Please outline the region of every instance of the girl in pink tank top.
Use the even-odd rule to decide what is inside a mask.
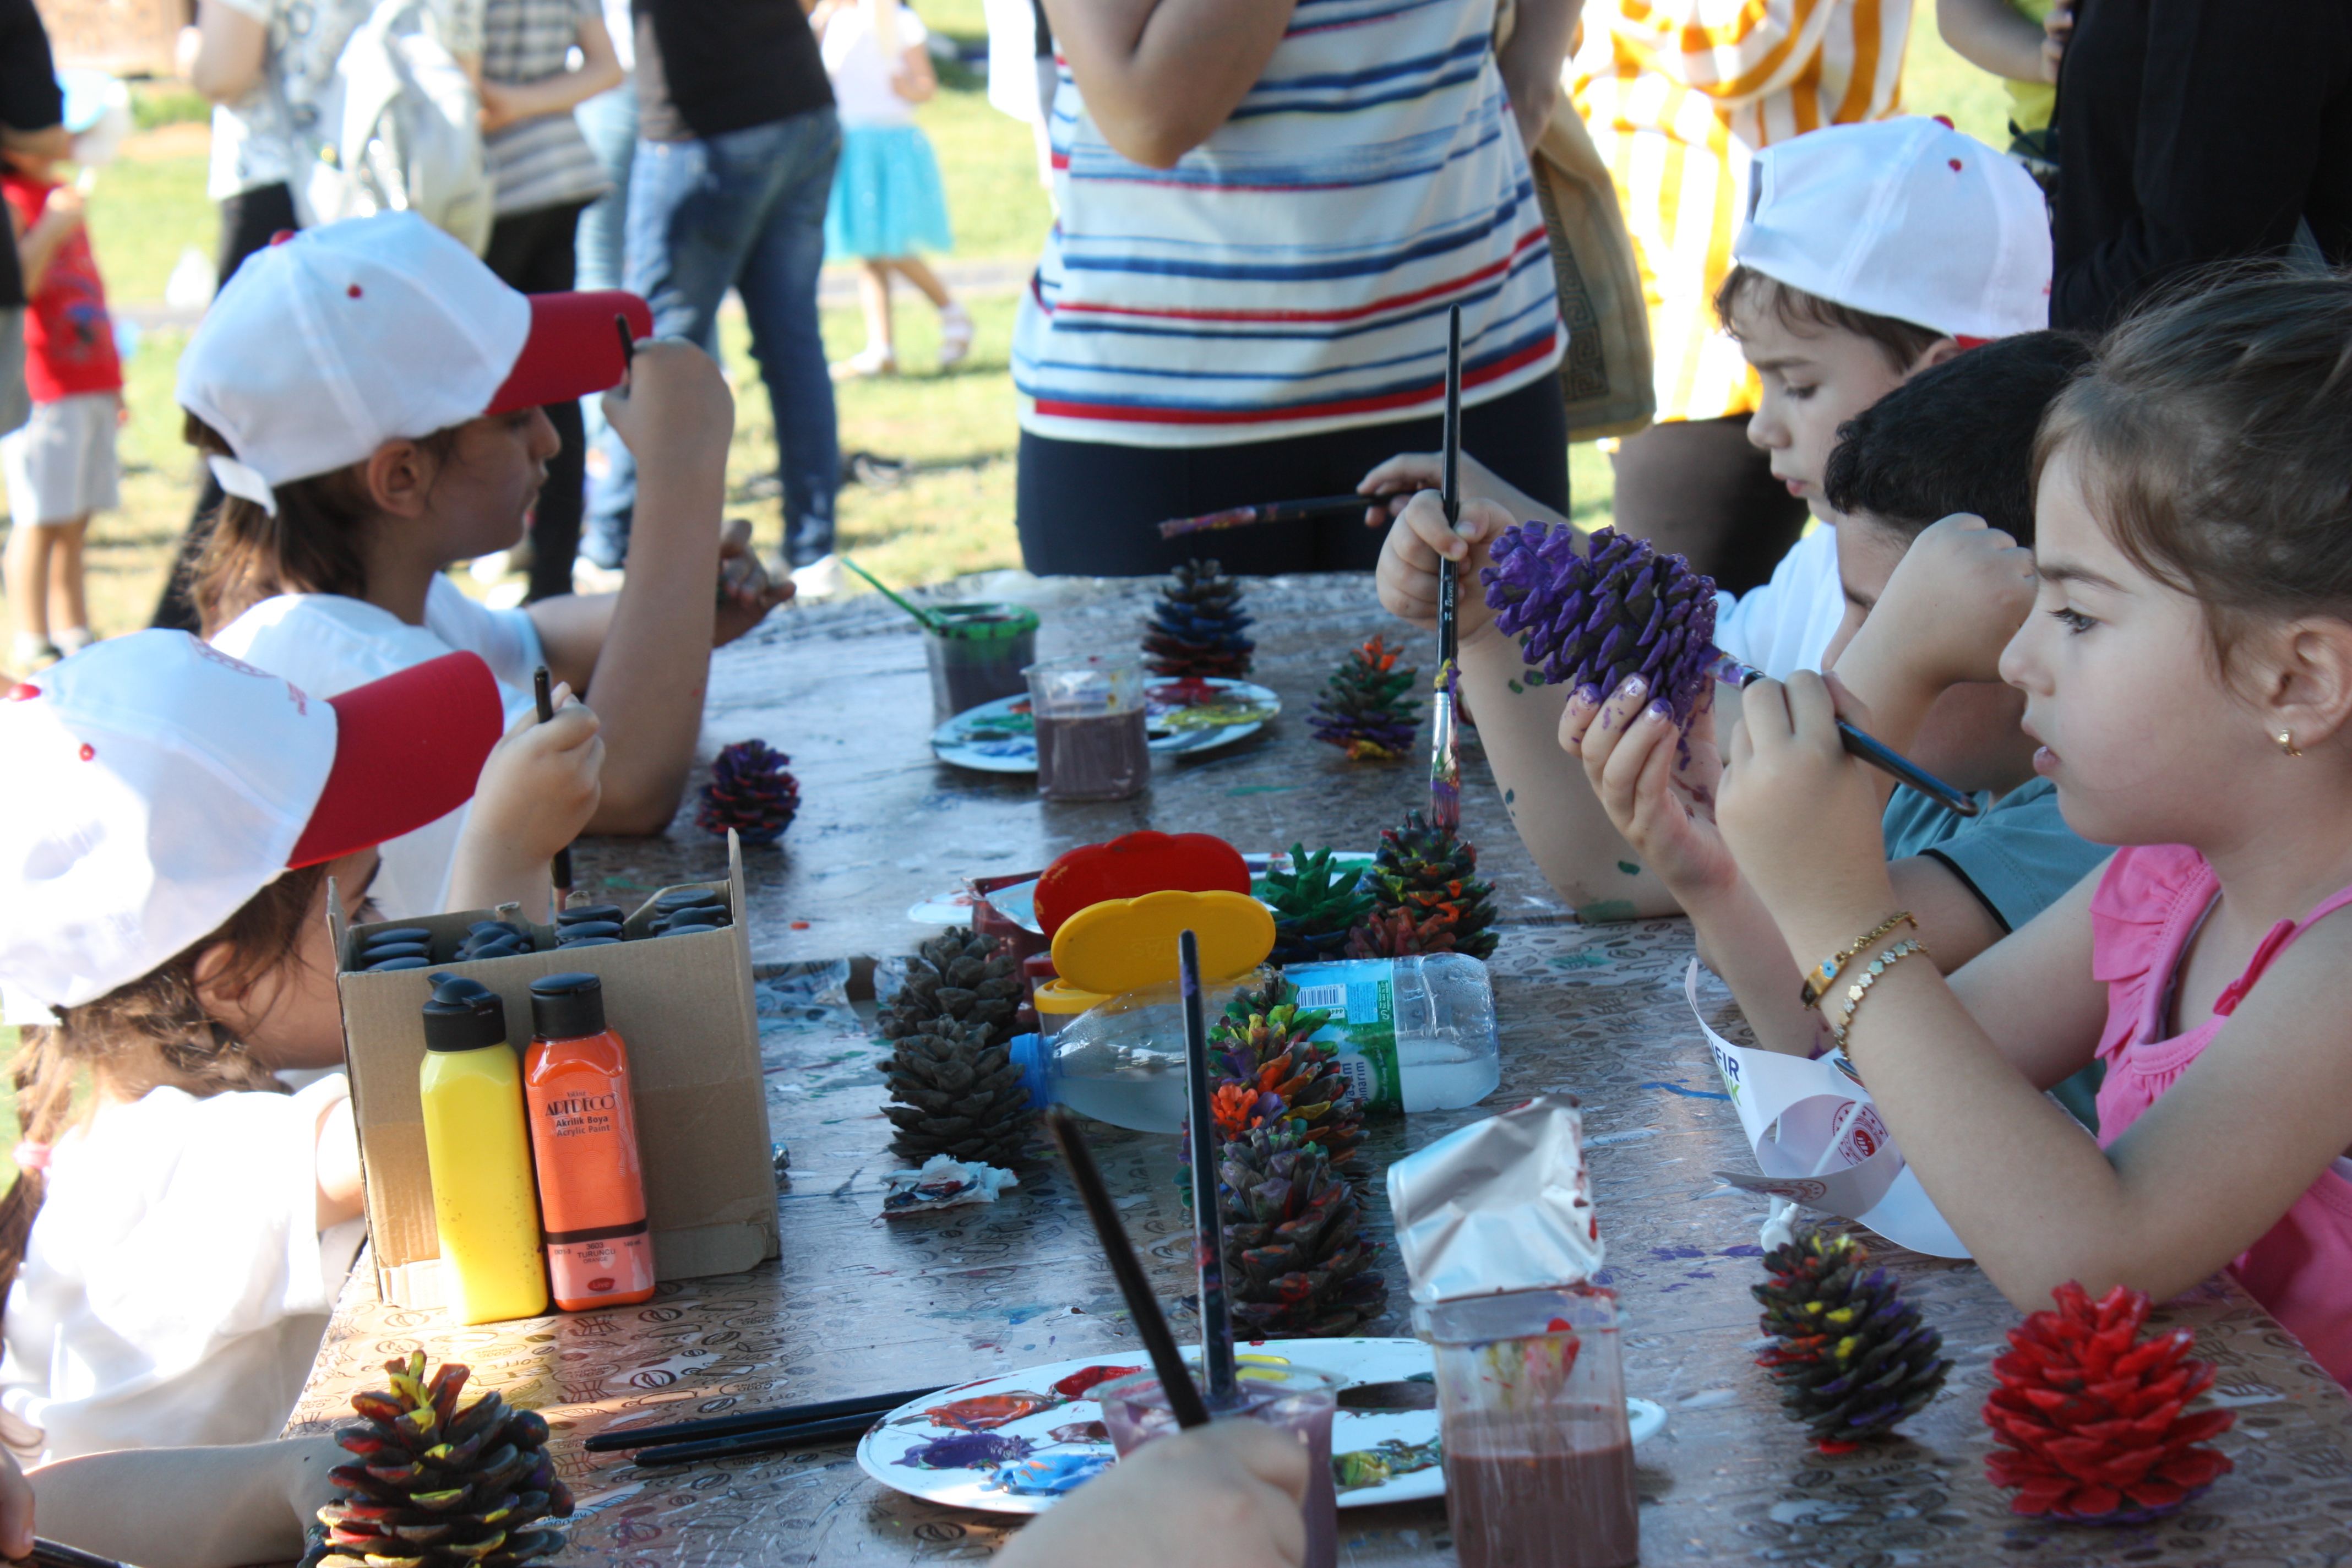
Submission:
[[[2198,279],[2116,330],[2046,416],[2036,450],[2036,600],[2000,658],[2069,826],[2084,839],[2123,847],[2101,872],[1946,980],[1919,948],[1896,903],[1878,841],[1879,784],[1841,746],[1833,687],[1805,672],[1748,688],[1718,803],[1717,823],[1894,1135],[1932,1199],[1988,1274],[2022,1311],[2072,1279],[2098,1295],[2117,1283],[2166,1299],[2225,1268],[2343,1384],[2352,1374],[2352,277],[2237,273]],[[2096,1058],[2106,1067],[2095,1140],[2041,1092]]]

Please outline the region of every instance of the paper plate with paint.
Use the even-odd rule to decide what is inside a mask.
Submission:
[[[1278,696],[1269,689],[1241,680],[1211,679],[1158,682],[1147,687],[1147,732],[1149,748],[1153,754],[1182,754],[1221,748],[1255,734],[1281,710]],[[975,770],[1005,773],[1034,773],[1037,766],[1034,721],[1026,694],[996,700],[954,716],[937,727],[930,740],[936,755],[942,761]]]
[[[1003,1512],[1036,1513],[1115,1461],[1097,1405],[1087,1395],[1096,1384],[1149,1366],[1139,1347],[1132,1352],[1056,1362],[931,1394],[892,1412],[864,1436],[856,1453],[866,1473],[901,1491],[945,1505]],[[1444,1489],[1431,1352],[1415,1339],[1341,1338],[1258,1342],[1244,1346],[1241,1360],[1313,1366],[1346,1378],[1335,1419],[1333,1460],[1339,1508],[1437,1498]],[[1628,1401],[1637,1442],[1664,1425],[1664,1412],[1643,1401]]]

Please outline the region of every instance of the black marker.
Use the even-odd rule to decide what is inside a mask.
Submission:
[[[635,347],[635,335],[625,314],[616,313],[614,318],[616,329],[619,337],[625,376],[633,369]]]

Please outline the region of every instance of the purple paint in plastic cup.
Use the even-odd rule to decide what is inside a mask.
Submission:
[[[1307,1367],[1244,1363],[1240,1369],[1240,1399],[1237,1405],[1211,1412],[1213,1420],[1248,1419],[1295,1434],[1308,1447],[1309,1475],[1301,1507],[1307,1537],[1305,1568],[1337,1568],[1336,1489],[1331,1465],[1333,1419],[1343,1378]],[[1108,1383],[1092,1391],[1116,1450],[1122,1458],[1148,1442],[1179,1430],[1157,1373],[1145,1372]]]

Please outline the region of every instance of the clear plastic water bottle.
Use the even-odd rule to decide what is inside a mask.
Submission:
[[[1412,1111],[1466,1107],[1493,1091],[1499,1082],[1499,1050],[1491,986],[1484,963],[1458,953],[1391,960],[1348,961],[1291,967],[1284,976],[1297,987],[1300,1006],[1328,1010],[1333,1016],[1313,1037],[1339,1047],[1339,1066],[1370,1111]],[[1097,1120],[1139,1131],[1174,1132],[1186,1115],[1181,1006],[1176,985],[1171,984],[1123,995],[1081,1015],[1050,1040],[1013,1047],[1029,1069],[1033,1098],[1061,1103]],[[1207,1003],[1213,1019],[1238,988],[1211,986]]]

